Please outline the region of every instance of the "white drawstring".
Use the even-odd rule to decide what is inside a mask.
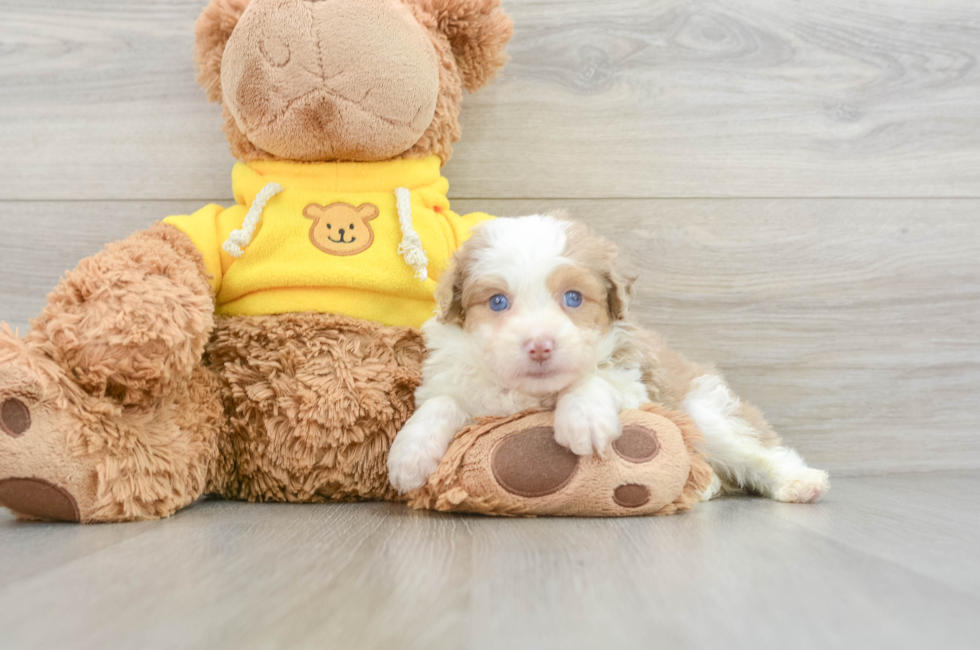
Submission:
[[[402,234],[402,240],[397,251],[415,271],[415,278],[424,282],[428,276],[428,259],[419,236],[413,228],[410,190],[402,187],[394,190],[399,221]]]
[[[234,258],[240,258],[244,253],[243,247],[248,246],[251,242],[267,202],[276,195],[284,190],[283,186],[276,183],[268,183],[256,196],[244,220],[241,228],[232,232],[221,247]]]

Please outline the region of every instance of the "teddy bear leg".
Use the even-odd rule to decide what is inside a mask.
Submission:
[[[202,493],[223,416],[215,377],[200,364],[204,345],[213,320],[210,290],[195,252],[183,244],[181,233],[167,226],[154,226],[84,261],[52,292],[47,307],[22,341],[7,326],[0,327],[0,503],[24,518],[84,522],[147,519],[168,515]]]
[[[391,442],[414,409],[414,389],[420,384],[424,347],[420,331],[406,327],[391,327],[337,315],[307,313],[219,318],[207,356],[220,382],[223,401],[230,416],[228,435],[220,438],[216,465],[208,491],[227,498],[254,501],[318,502],[337,500],[396,498],[387,478],[386,459]]]
[[[167,516],[202,495],[210,466],[215,461],[216,441],[225,423],[214,375],[201,366],[194,370],[189,380],[160,398],[124,407],[104,396],[94,396],[80,388],[56,362],[36,352],[4,326],[0,331],[0,503],[24,519],[86,523],[151,519]]]
[[[137,404],[168,392],[173,384],[185,382],[200,362],[214,322],[214,300],[202,257],[188,237],[170,225],[159,223],[149,229],[107,246],[102,252],[81,261],[75,270],[68,272],[48,298],[48,303],[24,339],[30,348],[59,364],[83,389],[93,395],[105,395],[124,405]]]
[[[605,456],[578,456],[555,441],[553,412],[525,413],[505,419],[488,419],[459,433],[429,483],[409,495],[413,507],[504,515],[595,516],[663,515],[690,509],[710,483],[712,472],[697,448],[701,436],[688,416],[650,404],[639,410],[622,411],[623,432]]]

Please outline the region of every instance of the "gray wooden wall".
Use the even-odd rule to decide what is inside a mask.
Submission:
[[[464,139],[447,169],[457,210],[483,209],[510,216],[563,205],[621,244],[640,276],[638,310],[644,322],[669,334],[676,346],[698,360],[716,360],[743,395],[761,405],[777,428],[814,464],[849,474],[980,466],[980,3],[970,0],[512,0],[506,4],[516,23],[511,64],[495,85],[464,100]],[[218,112],[193,82],[192,26],[204,0],[0,0],[0,318],[22,328],[42,307],[46,293],[77,260],[167,214],[187,212],[207,201],[231,202],[229,156]]]

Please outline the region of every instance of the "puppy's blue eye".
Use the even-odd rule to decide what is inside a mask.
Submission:
[[[576,291],[569,291],[564,294],[564,305],[570,308],[575,308],[580,306],[583,301],[583,297],[581,293]]]
[[[496,294],[490,298],[489,303],[490,308],[494,311],[500,312],[509,308],[509,302],[506,296],[502,294]]]

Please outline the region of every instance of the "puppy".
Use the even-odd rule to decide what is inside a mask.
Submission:
[[[429,353],[423,368],[423,382],[416,392],[418,409],[395,438],[388,459],[390,483],[401,493],[421,486],[435,470],[456,432],[480,416],[508,416],[528,408],[555,410],[555,440],[578,455],[605,454],[621,432],[619,413],[651,401],[688,412],[705,435],[705,451],[717,477],[702,497],[709,498],[721,490],[754,492],[785,502],[815,502],[828,488],[828,474],[808,467],[798,453],[783,445],[757,408],[737,398],[714,368],[691,363],[667,346],[659,335],[641,329],[627,318],[633,284],[615,268],[616,247],[563,216],[534,216],[486,221],[457,253],[437,288],[438,315],[423,326]]]

